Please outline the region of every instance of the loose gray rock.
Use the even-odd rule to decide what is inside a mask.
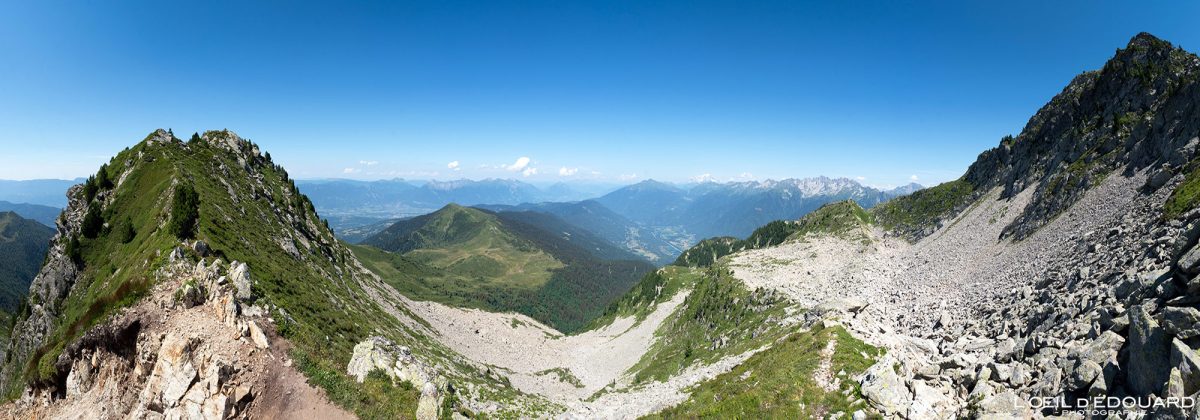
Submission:
[[[1005,391],[984,399],[980,402],[978,413],[981,420],[1019,419],[1032,418],[1033,413],[1027,401],[1011,391]]]
[[[1169,361],[1170,349],[1170,342],[1165,330],[1160,327],[1141,306],[1135,306],[1129,309],[1130,330],[1127,345],[1129,353],[1129,365],[1126,374],[1127,383],[1131,391],[1138,395],[1145,395],[1156,394],[1161,391],[1168,378],[1170,371]]]
[[[1190,395],[1200,390],[1200,356],[1197,355],[1196,351],[1178,339],[1172,340],[1170,359],[1170,365],[1173,366],[1173,371],[1179,372],[1184,395]]]
[[[1168,307],[1163,309],[1162,313],[1163,317],[1163,326],[1168,333],[1180,339],[1186,339],[1200,335],[1200,310],[1189,307]]]
[[[912,402],[912,398],[903,382],[893,369],[893,360],[886,358],[868,369],[861,381],[861,392],[872,405],[885,415],[900,415],[906,413]]]

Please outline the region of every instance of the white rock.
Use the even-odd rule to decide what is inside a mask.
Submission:
[[[269,348],[269,343],[265,334],[255,321],[248,322],[249,335],[256,347],[263,349]]]
[[[235,287],[237,291],[236,296],[238,299],[245,300],[251,298],[252,294],[252,282],[248,266],[244,263],[234,261],[231,265],[231,270],[229,275],[229,279]]]

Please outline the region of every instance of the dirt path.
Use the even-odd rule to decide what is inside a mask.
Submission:
[[[833,392],[839,390],[839,381],[835,376],[832,370],[832,358],[836,351],[837,343],[836,337],[830,339],[825,347],[820,353],[820,363],[813,376],[814,380],[827,392]]]

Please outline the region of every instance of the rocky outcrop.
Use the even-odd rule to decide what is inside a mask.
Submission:
[[[864,397],[881,413],[887,416],[894,416],[906,414],[913,402],[909,391],[902,380],[896,372],[895,362],[888,357],[869,368],[861,381],[861,391]]]
[[[971,188],[971,199],[948,203],[922,203],[931,207],[946,206],[945,213],[929,219],[930,226],[909,227],[895,234],[914,240],[928,235],[968,207],[976,199],[995,188],[1001,188],[1001,198],[1011,198],[1028,189],[1034,190],[1033,199],[1001,233],[1004,238],[1024,239],[1063,212],[1114,171],[1121,171],[1124,176],[1150,169],[1145,187],[1152,191],[1164,185],[1190,162],[1200,145],[1200,121],[1194,118],[1200,98],[1200,58],[1149,34],[1143,33],[1136,36],[1100,69],[1078,75],[1057,95],[1034,115],[1018,135],[1004,137],[998,146],[980,154],[960,181]]]
[[[416,414],[418,419],[434,419],[438,418],[443,392],[448,385],[446,379],[437,374],[436,370],[418,360],[407,346],[400,346],[383,337],[375,336],[367,339],[355,346],[350,361],[347,366],[347,373],[361,383],[373,372],[380,371],[395,382],[408,382],[422,391]]]
[[[235,287],[236,293],[236,297],[240,300],[248,300],[252,295],[252,283],[248,266],[246,264],[235,261],[231,265],[229,279]]]
[[[32,388],[14,404],[0,408],[0,417],[60,417],[89,412],[89,418],[210,419],[244,418],[263,408],[255,404],[270,381],[275,381],[273,370],[287,368],[281,354],[270,354],[269,330],[260,326],[271,323],[261,308],[251,307],[244,311],[234,295],[238,292],[223,273],[231,266],[216,258],[200,259],[194,266],[186,255],[159,270],[162,280],[145,299],[109,321],[91,329],[67,346],[57,360],[56,369],[62,373],[61,388],[55,384]],[[194,304],[180,305],[181,295],[193,295]]]

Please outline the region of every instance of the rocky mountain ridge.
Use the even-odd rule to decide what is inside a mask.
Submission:
[[[1139,34],[1100,71],[1080,75],[1033,118],[1023,132],[982,155],[961,180],[893,201],[872,210],[878,224],[870,242],[850,241],[838,237],[789,243],[735,254],[725,262],[746,285],[779,291],[809,310],[801,324],[843,322],[854,335],[888,350],[885,358],[857,379],[869,407],[890,418],[995,418],[1090,417],[1090,411],[1039,403],[1052,400],[1075,404],[1077,398],[1183,399],[1200,397],[1194,322],[1200,321],[1195,274],[1200,212],[1188,194],[1197,176],[1191,165],[1200,128],[1195,117],[1199,59],[1147,34]],[[1164,404],[1110,407],[1116,415],[1192,419],[1193,408]]]
[[[286,174],[252,143],[228,131],[210,131],[185,142],[160,129],[133,147],[121,152],[84,184],[73,187],[47,260],[30,289],[29,309],[17,315],[0,380],[12,403],[4,407],[15,417],[88,413],[101,418],[174,416],[215,418],[313,415],[383,417],[410,416],[423,406],[422,419],[461,410],[481,399],[475,393],[489,391],[489,400],[522,398],[504,390],[498,379],[429,338],[430,333],[392,290],[359,264],[316,215],[310,202],[294,188]],[[405,343],[432,375],[416,385],[385,376],[357,378],[349,373],[356,346],[373,337]],[[300,408],[318,410],[307,414],[291,411]]]

